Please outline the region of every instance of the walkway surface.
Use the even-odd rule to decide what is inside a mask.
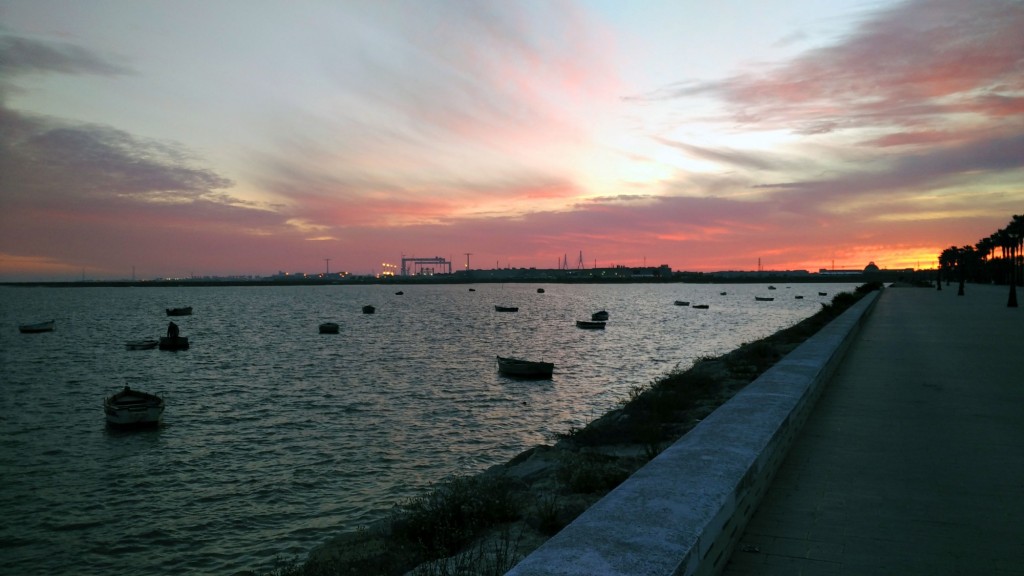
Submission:
[[[958,296],[955,283],[940,290],[920,288],[886,288],[813,411],[743,535],[724,572],[725,576],[816,575],[1024,575],[1024,308],[1006,308],[1008,287],[966,285],[965,296]]]

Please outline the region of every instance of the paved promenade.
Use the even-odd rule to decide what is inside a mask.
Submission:
[[[942,290],[918,288],[887,288],[807,421],[724,570],[725,576],[816,575],[1024,575],[1024,308],[1007,309],[1008,287],[966,285],[966,296],[959,296],[953,283]]]

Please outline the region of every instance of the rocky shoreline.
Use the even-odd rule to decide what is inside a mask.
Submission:
[[[552,445],[533,446],[511,460],[471,477],[455,478],[436,486],[431,493],[397,507],[389,519],[357,531],[335,537],[314,549],[305,562],[279,568],[271,573],[279,576],[335,574],[432,575],[502,574],[566,525],[788,353],[846,309],[873,286],[866,285],[851,293],[839,294],[818,313],[793,326],[716,358],[699,358],[689,370],[674,371],[647,386],[634,388],[621,406],[582,428],[567,431]]]

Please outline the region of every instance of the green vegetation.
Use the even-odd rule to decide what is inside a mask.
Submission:
[[[724,356],[699,358],[689,370],[675,370],[649,385],[633,387],[621,407],[581,428],[573,428],[559,436],[555,446],[536,446],[503,465],[476,476],[452,478],[435,486],[429,493],[398,505],[387,520],[376,526],[338,538],[303,562],[287,563],[266,574],[274,576],[379,575],[450,576],[503,574],[528,552],[558,531],[750,382],[856,302],[864,293],[881,288],[879,282],[860,286],[855,293],[839,293],[814,316],[764,339],[746,344]]]

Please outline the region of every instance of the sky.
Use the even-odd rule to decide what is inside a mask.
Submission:
[[[443,257],[457,270],[516,267],[668,266],[685,271],[861,269],[871,261],[883,268],[932,268],[945,246],[973,244],[1024,211],[1024,8],[1022,0],[777,0],[510,1],[384,0],[0,0],[0,281],[111,279],[339,272],[376,274],[406,257]]]

